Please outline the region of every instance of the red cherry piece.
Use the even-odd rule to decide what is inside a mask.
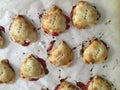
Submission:
[[[87,90],[85,88],[85,84],[81,82],[77,82],[77,86],[81,88],[83,90]]]
[[[5,28],[2,26],[0,26],[0,31],[1,31],[5,32]]]
[[[64,15],[64,16],[66,19],[66,30],[70,28],[69,24],[70,22],[70,18],[68,16]]]
[[[24,44],[21,46],[27,46],[31,43],[30,42],[24,41]]]
[[[59,34],[55,32],[52,32],[52,36],[58,36]]]
[[[47,50],[47,52],[51,50],[52,50],[53,46],[55,42],[55,40],[51,41],[49,46]]]
[[[37,59],[42,65],[44,69],[45,73],[46,74],[50,73],[49,72],[47,68],[46,63],[42,58],[37,58]]]
[[[59,83],[55,88],[54,90],[58,90],[60,85]]]
[[[88,87],[90,83],[90,80],[85,86],[85,84],[81,82],[77,82],[77,86],[81,88],[83,90],[88,90]]]
[[[70,18],[68,16],[64,15],[66,19],[66,22],[67,24],[70,23]]]
[[[67,23],[66,28],[67,31],[70,27]]]
[[[37,78],[32,78],[28,81],[37,81],[39,79]]]

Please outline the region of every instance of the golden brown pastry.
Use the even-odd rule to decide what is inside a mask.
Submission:
[[[14,20],[10,26],[10,36],[14,42],[15,42],[24,46],[26,46],[33,42],[35,42],[37,39],[37,31],[36,31],[34,26],[31,24],[33,23],[31,23],[25,18],[21,15],[18,15]]]
[[[79,1],[76,6],[74,6],[71,12],[71,16],[73,24],[73,25],[79,29],[84,29],[91,25],[94,25],[98,23],[100,16],[100,15],[96,8],[88,3],[89,2],[83,1]]]
[[[59,85],[58,84],[54,90],[80,90],[78,88],[69,82],[65,81],[61,82]]]
[[[66,44],[67,43],[63,41],[59,44],[61,45],[59,45],[55,48],[49,52],[48,53],[48,58],[51,64],[55,65],[53,66],[58,66],[69,67],[72,63],[74,57],[72,49]]]
[[[42,27],[45,33],[50,34],[54,35],[52,36],[57,36],[59,34],[63,32],[70,27],[68,26],[70,25],[68,25],[70,21],[69,17],[68,17],[64,14],[63,14],[62,10],[57,7],[58,6],[53,6],[51,9],[42,16]]]
[[[112,90],[111,85],[108,81],[103,78],[99,76],[94,76],[92,80],[90,82],[87,90]]]
[[[4,27],[0,25],[0,48],[3,48],[4,46],[4,44],[5,42],[1,32],[5,32],[5,28]]]
[[[13,83],[15,79],[15,72],[9,63],[9,61],[4,59],[5,60],[1,60],[0,63],[0,83]]]
[[[31,54],[32,55],[29,55],[23,63],[21,67],[21,77],[28,80],[33,81],[37,80],[46,74],[45,69],[46,67],[44,61],[40,61],[42,60],[40,58],[36,58],[35,56]]]
[[[0,34],[0,48],[3,48],[4,44],[4,40],[2,36]]]
[[[81,51],[82,51],[81,54],[82,52],[83,60],[88,64],[97,62],[95,63],[101,63],[105,62],[106,58],[107,60],[108,54],[108,50],[107,45],[101,40],[96,39],[98,38],[94,38],[94,39],[90,41],[89,45],[83,47]]]

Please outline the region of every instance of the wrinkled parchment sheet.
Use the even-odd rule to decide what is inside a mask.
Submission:
[[[77,46],[77,50],[73,50],[75,55],[74,61],[72,66],[68,68],[57,67],[57,68],[50,64],[50,63],[47,58],[47,54],[46,50],[49,45],[50,41],[54,40],[53,39],[51,35],[46,35],[41,28],[40,22],[39,15],[43,13],[45,9],[49,9],[52,5],[56,5],[60,7],[64,12],[66,15],[70,16],[70,12],[72,8],[78,1],[79,0],[0,0],[0,25],[4,26],[5,28],[5,33],[3,33],[3,35],[5,39],[5,47],[2,49],[0,49],[0,59],[8,59],[12,65],[15,70],[16,74],[16,78],[15,83],[11,84],[0,84],[0,90],[42,90],[42,88],[47,88],[50,90],[54,90],[54,87],[59,83],[60,79],[67,77],[69,78],[67,80],[75,84],[75,81],[81,81],[86,84],[90,77],[94,76],[95,75],[100,75],[104,77],[106,79],[113,84],[113,90],[116,88],[116,90],[120,90],[120,9],[120,0],[85,0],[87,1],[97,8],[101,15],[100,21],[97,25],[89,27],[88,29],[84,30],[78,30],[74,27],[73,26],[71,22],[70,26],[71,26],[69,30],[68,30],[62,34],[55,38],[54,38],[56,41],[55,45],[58,45],[61,40],[65,40],[70,46],[72,48]],[[20,14],[26,16],[35,26],[39,35],[39,39],[34,43],[30,44],[28,47],[24,47],[13,42],[10,38],[9,31],[9,27],[15,16]],[[108,45],[109,49],[109,56],[107,60],[104,64],[91,64],[89,65],[84,63],[80,54],[80,50],[81,48],[80,44],[84,41],[88,40],[88,38],[92,38],[93,37],[101,37],[102,40]],[[20,67],[22,63],[29,54],[33,54],[38,56],[46,60],[47,66],[49,70],[49,74],[45,76],[37,81],[31,81],[23,80],[20,76]]]

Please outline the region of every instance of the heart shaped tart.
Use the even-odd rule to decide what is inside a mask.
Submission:
[[[33,23],[31,23],[25,18],[21,15],[18,15],[13,21],[10,26],[10,36],[14,42],[15,42],[24,46],[27,46],[31,43],[36,41],[37,39],[37,31],[36,31],[34,26],[31,24]]]

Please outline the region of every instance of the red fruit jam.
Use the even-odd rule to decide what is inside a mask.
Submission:
[[[59,34],[55,32],[52,32],[52,36],[58,36]]]
[[[60,84],[58,84],[55,88],[54,90],[58,90],[60,86]]]
[[[5,28],[2,26],[0,26],[0,31],[1,31],[5,32]]]
[[[24,44],[21,46],[27,46],[31,43],[30,42],[24,41]]]
[[[55,40],[53,40],[52,42],[51,40],[49,47],[47,48],[47,52],[52,50],[53,46],[55,42]]]
[[[81,88],[83,90],[88,90],[88,87],[90,83],[90,80],[85,86],[85,84],[81,82],[77,82],[77,86]]]

